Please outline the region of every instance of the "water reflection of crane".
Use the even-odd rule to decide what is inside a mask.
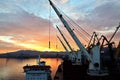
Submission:
[[[9,58],[6,58],[6,66],[8,64],[9,60]]]

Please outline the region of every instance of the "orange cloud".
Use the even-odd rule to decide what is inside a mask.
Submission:
[[[57,50],[54,47],[55,43],[54,45],[56,34],[55,36],[56,31],[52,25],[52,24],[49,20],[38,17],[32,14],[30,14],[23,10],[19,10],[17,13],[17,10],[15,11],[16,13],[0,13],[0,29],[1,27],[0,32],[0,42],[1,40],[0,49],[1,50],[0,53],[5,52],[18,50],[23,49],[29,49],[43,51],[49,50],[48,45],[49,39],[49,27],[51,28],[51,32],[50,36],[51,42],[51,48],[50,50]],[[3,46],[4,44],[4,48]]]
[[[63,4],[64,3],[65,3],[69,1],[70,0],[61,0]]]

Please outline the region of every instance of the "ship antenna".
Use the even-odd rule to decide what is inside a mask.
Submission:
[[[38,65],[40,65],[40,54],[38,57]]]

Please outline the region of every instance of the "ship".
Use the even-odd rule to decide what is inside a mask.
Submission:
[[[66,55],[63,57],[63,61],[59,66],[55,76],[54,75],[54,80],[120,80],[120,47],[120,43],[119,41],[117,48],[113,47],[114,42],[112,42],[112,40],[116,33],[120,27],[120,23],[119,25],[116,29],[114,33],[110,39],[109,40],[103,35],[102,34],[100,38],[98,38],[96,33],[94,31],[93,34],[91,37],[90,41],[88,45],[88,47],[85,47],[75,34],[73,30],[64,18],[64,17],[56,7],[54,3],[50,0],[49,0],[50,4],[63,24],[66,29],[78,47],[79,49],[78,51],[74,51],[64,37],[62,33],[61,35],[69,48],[72,51],[70,52],[68,51],[65,46],[62,42],[58,36],[58,38],[66,51]],[[58,29],[60,33],[62,32]]]
[[[51,73],[50,67],[51,68],[50,66],[45,64],[45,61],[40,61],[40,54],[39,57],[37,61],[37,64],[35,65],[28,65],[28,64],[25,66],[23,68],[26,75],[25,76],[25,80],[52,80]]]

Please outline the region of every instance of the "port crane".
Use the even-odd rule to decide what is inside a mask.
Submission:
[[[72,30],[67,22],[63,17],[62,15],[55,6],[52,2],[53,1],[49,0],[50,4],[58,16],[61,21],[64,25],[64,26],[67,30],[75,42],[79,48],[83,53],[84,57],[85,55],[88,61],[89,61],[89,65],[88,74],[94,76],[103,76],[108,75],[108,73],[101,70],[100,65],[100,44],[99,43],[93,46],[91,50],[92,54],[92,56],[90,52],[89,54],[88,52],[81,42],[79,40]]]
[[[115,31],[109,40],[103,34],[99,40],[99,42],[102,39],[102,44],[101,44],[101,48],[100,49],[102,49],[104,46],[108,45],[109,53],[110,53],[110,57],[111,57],[112,61],[115,61],[116,60],[116,57],[114,55],[116,55],[117,53],[113,54],[114,53],[112,49],[113,47],[112,45],[114,44],[114,42],[111,42],[116,33],[116,34],[120,27],[120,23],[118,27],[117,26]],[[106,44],[104,45],[105,41],[106,41]],[[119,44],[118,44],[118,48],[119,48]],[[120,51],[117,49],[117,51]],[[103,38],[103,39],[102,38]]]
[[[81,52],[79,51],[75,52],[70,45],[65,37],[62,32],[59,28],[60,27],[56,26],[59,32],[68,46],[71,51],[70,54],[69,59],[75,64],[81,64]],[[78,56],[79,56],[79,57],[78,58]]]
[[[106,44],[105,45],[107,45],[114,43],[112,42],[111,42],[113,38],[119,29],[120,27],[120,23],[118,27],[117,26],[115,31],[109,40],[108,40],[103,34],[99,40],[100,41],[102,37],[103,39],[101,46],[102,48],[104,45],[104,42],[105,41],[108,43]]]
[[[88,44],[88,48],[87,46],[88,49],[95,45],[95,41],[97,43],[99,39],[98,38],[96,32],[93,32],[93,33]],[[93,41],[93,42],[92,43],[92,41]]]
[[[110,43],[111,41],[115,35],[117,31],[118,31],[120,27],[120,22],[118,27],[116,27],[116,29],[109,41]]]

